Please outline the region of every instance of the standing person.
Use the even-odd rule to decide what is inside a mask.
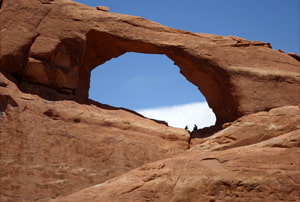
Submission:
[[[198,129],[197,125],[195,123],[194,125],[193,132],[196,132]]]

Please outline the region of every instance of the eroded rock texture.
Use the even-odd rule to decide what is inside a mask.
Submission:
[[[272,50],[269,43],[255,42],[232,36],[225,37],[207,34],[201,34],[173,29],[139,17],[106,12],[67,0],[1,0],[0,5],[0,195],[0,201],[96,201],[253,201],[296,201],[300,199],[300,163],[299,159],[300,111],[300,66],[299,55]],[[173,60],[187,80],[198,86],[217,116],[217,125],[224,124],[224,129],[209,137],[190,140],[189,133],[182,129],[172,128],[161,122],[146,119],[134,112],[105,105],[88,100],[89,79],[92,69],[110,59],[131,51],[135,52],[164,54]]]
[[[67,197],[63,197],[53,201],[57,202],[80,201],[120,201],[124,202],[129,201],[190,201],[194,202],[203,201],[295,201],[299,200],[299,169],[300,143],[299,138],[300,130],[291,133],[287,133],[277,138],[257,144],[240,148],[235,148],[218,152],[204,152],[198,148],[173,158],[145,165],[126,174],[103,183],[80,191]]]
[[[0,101],[0,145],[1,163],[0,167],[1,175],[0,201],[33,201],[41,199],[53,198],[58,196],[70,194],[85,187],[100,183],[150,162],[171,157],[186,151],[189,147],[189,133],[183,129],[172,128],[144,118],[134,113],[125,110],[102,106],[92,102],[83,104],[72,101],[52,101],[43,99],[36,95],[29,94],[19,91],[16,85],[1,74],[0,75]]]

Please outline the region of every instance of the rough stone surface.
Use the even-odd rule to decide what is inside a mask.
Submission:
[[[102,11],[109,12],[110,8],[109,8],[105,6],[97,6],[96,9]]]
[[[300,108],[297,106],[286,106],[279,108],[275,108],[269,111],[265,111],[254,114],[248,115],[240,118],[229,124],[224,124],[229,126],[219,132],[216,133],[208,138],[198,139],[191,139],[191,146],[197,145],[202,150],[220,150],[237,147],[253,144],[275,137],[294,130],[300,129]]]
[[[128,173],[110,180],[98,185],[85,189],[71,195],[53,200],[53,202],[106,201],[114,201],[118,202],[123,201],[189,201],[193,202],[204,201],[295,201],[299,200],[300,188],[299,170],[300,166],[299,158],[300,154],[300,129],[294,131],[257,144],[220,151],[214,151],[206,152],[200,149],[191,150],[174,158],[168,159],[145,165]]]
[[[117,57],[127,52],[166,54],[179,67],[181,72],[189,81],[198,86],[216,115],[218,124],[232,121],[241,116],[285,105],[297,105],[300,101],[300,89],[299,62],[293,54],[292,56],[271,49],[268,43],[253,41],[231,36],[224,37],[215,35],[194,33],[170,28],[140,17],[104,12],[100,12],[93,8],[67,0],[53,1],[49,4],[43,4],[37,0],[28,1],[20,0],[3,0],[0,15],[1,32],[0,69],[15,75],[20,79],[33,83],[41,84],[57,90],[72,94],[81,99],[87,99],[88,95],[90,73],[92,69],[112,58]]]
[[[194,33],[173,29],[139,17],[105,12],[67,0],[0,0],[0,201],[28,202],[39,201],[178,201],[300,201],[300,195],[300,92],[300,66],[299,55],[272,50],[269,43],[250,41],[237,37]],[[181,73],[201,90],[217,117],[217,126],[202,129],[191,135],[202,139],[191,139],[187,130],[169,127],[162,121],[149,120],[130,110],[112,107],[88,100],[89,78],[92,69],[110,59],[131,51],[143,53],[165,54],[179,66]]]
[[[100,107],[92,103],[80,104],[73,101],[53,101],[43,99],[36,95],[29,94],[19,91],[16,85],[0,74],[0,81],[4,85],[0,85],[0,193],[0,201],[35,201],[70,194],[80,189],[100,183],[150,162],[174,156],[187,150],[189,146],[189,134],[183,129],[172,128],[144,118],[132,112],[121,109]]]
[[[16,85],[20,85],[14,78],[0,74],[0,81],[0,171],[0,201],[50,201],[100,201],[200,201],[218,200],[223,201],[260,201],[264,200],[283,201],[295,201],[300,199],[300,148],[300,106],[286,106],[272,109],[267,112],[260,112],[239,118],[223,130],[207,138],[201,139],[192,139],[190,150],[188,133],[182,129],[171,128],[157,122],[146,119],[132,112],[95,103],[80,104],[73,101],[53,101],[44,99],[36,95],[21,92]]]

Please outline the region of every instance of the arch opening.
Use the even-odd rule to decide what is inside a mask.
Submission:
[[[164,54],[178,66],[182,75],[202,92],[206,99],[208,104],[215,114],[216,116],[216,128],[220,128],[223,123],[232,121],[240,116],[238,109],[238,98],[232,90],[231,78],[226,69],[227,68],[221,67],[212,60],[211,55],[199,55],[197,48],[190,49],[187,47],[179,45],[168,45],[156,43],[152,35],[150,38],[152,40],[145,39],[141,40],[136,38],[136,35],[132,37],[120,35],[119,36],[108,33],[95,30],[91,30],[86,35],[85,47],[83,56],[81,60],[78,85],[75,92],[75,95],[84,99],[88,99],[91,72],[95,67],[129,52],[159,54]]]
[[[208,107],[205,97],[201,93],[196,86],[186,80],[186,78],[179,73],[180,68],[172,63],[174,62],[162,54],[148,54],[128,52],[97,67],[92,71],[90,85],[89,98],[98,101],[102,103],[134,110],[148,118],[166,121],[170,126],[183,128],[187,125],[191,131],[195,124],[200,128],[211,126],[215,124],[215,115],[212,110]]]

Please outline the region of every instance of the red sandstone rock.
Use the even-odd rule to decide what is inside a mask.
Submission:
[[[110,8],[109,8],[105,6],[97,6],[96,9],[102,11],[109,12]]]
[[[53,200],[54,202],[107,201],[115,202],[125,201],[155,201],[159,202],[170,201],[192,201],[196,202],[201,201],[295,201],[299,200],[299,196],[300,186],[299,187],[300,165],[299,159],[300,153],[300,129],[254,145],[220,151],[203,152],[201,149],[192,150],[176,157],[145,165],[128,173],[105,182],[82,190],[71,195]]]
[[[100,183],[129,171],[146,163],[174,156],[188,149],[189,134],[185,130],[168,127],[122,109],[98,107],[91,104],[81,105],[73,101],[54,101],[42,99],[38,96],[20,92],[13,83],[0,74],[0,158],[0,168],[1,172],[0,185],[0,201],[32,201],[66,195],[89,186]]]
[[[13,78],[8,79],[1,74],[0,79],[0,118],[1,190],[0,200],[5,201],[43,201],[54,198],[58,201],[141,201],[145,200],[164,201],[222,200],[222,198],[230,201],[239,200],[298,200],[300,188],[297,183],[300,172],[299,156],[300,148],[299,128],[300,110],[298,106],[289,106],[273,109],[268,112],[261,112],[243,117],[235,121],[232,125],[210,137],[203,139],[201,143],[188,151],[188,137],[185,130],[172,128],[166,126],[121,109],[100,107],[93,105],[81,105],[73,101],[54,101],[42,99],[38,96],[21,92],[12,81],[18,84]],[[146,163],[158,160],[158,162],[151,164]]]
[[[94,8],[67,0],[52,1],[44,0],[3,0],[0,12],[0,107],[0,201],[48,201],[56,198],[56,201],[216,201],[294,201],[300,200],[299,129],[299,120],[300,82],[299,56],[291,53],[287,54],[272,49],[269,43],[252,41],[232,36],[223,37],[215,35],[194,33],[173,29],[139,17],[98,11]],[[146,119],[134,112],[105,105],[88,100],[89,77],[92,69],[110,59],[131,51],[145,53],[166,54],[180,69],[182,74],[190,81],[199,87],[217,116],[217,126],[201,130],[205,136],[214,132],[224,123],[225,129],[207,138],[190,140],[187,131],[169,127],[160,122]]]
[[[299,61],[300,61],[300,56],[299,55],[295,53],[289,52],[288,55],[289,55]]]
[[[254,144],[298,129],[300,128],[300,108],[297,106],[284,106],[286,107],[275,108],[266,113],[266,111],[253,114],[245,116],[236,120],[223,130],[214,134],[208,138],[196,139],[191,139],[191,145],[197,147],[202,149],[200,150],[222,150],[230,148],[239,147],[246,145]],[[201,137],[201,134],[198,135]]]

